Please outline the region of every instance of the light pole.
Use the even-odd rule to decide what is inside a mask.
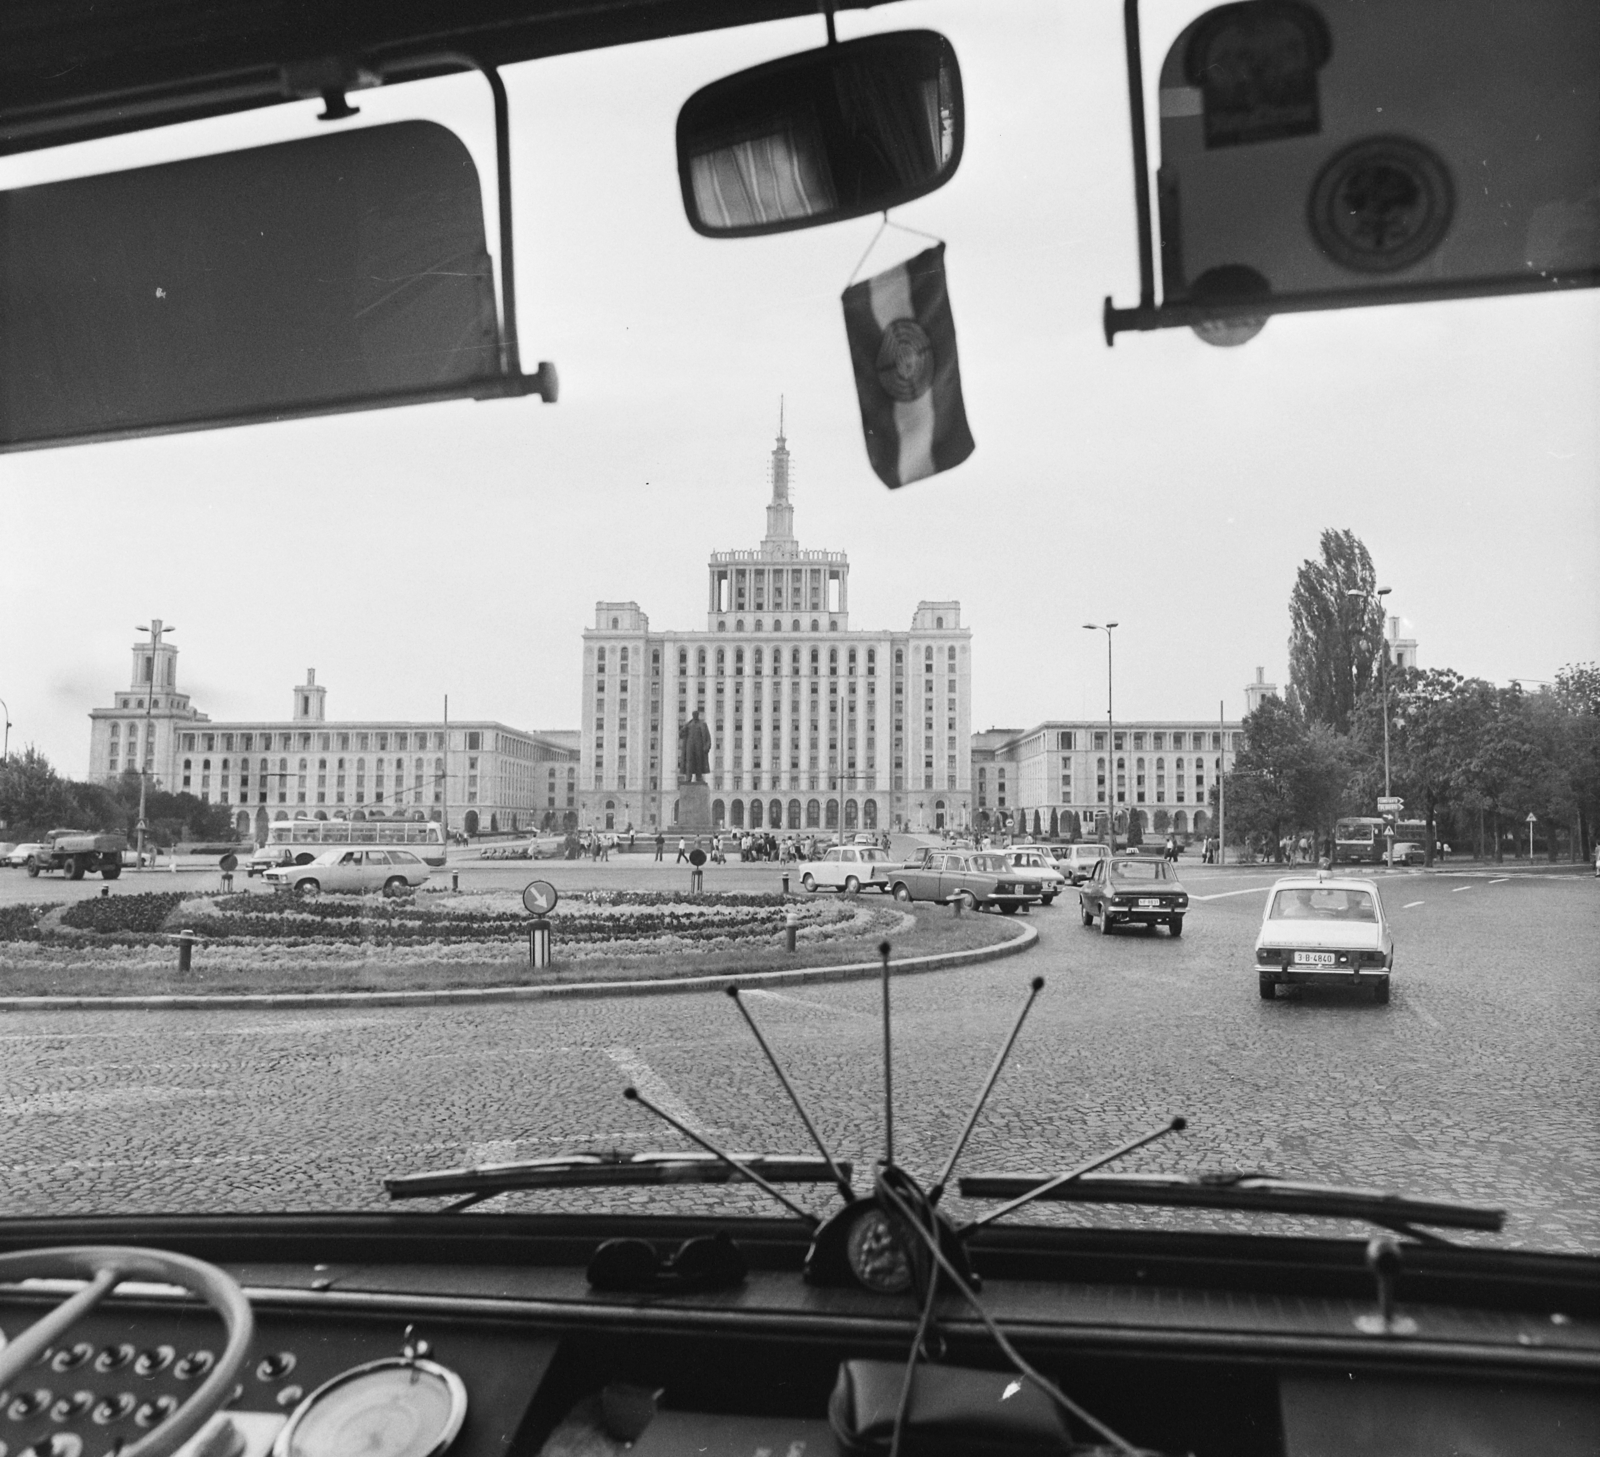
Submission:
[[[1110,848],[1115,849],[1116,777],[1116,757],[1113,712],[1113,676],[1112,631],[1120,624],[1113,621],[1103,624],[1083,624],[1085,630],[1103,631],[1107,634],[1108,722],[1108,779],[1107,841]]]
[[[1388,646],[1386,619],[1383,631],[1383,643],[1380,659],[1383,729],[1384,779],[1384,795],[1386,799],[1392,797],[1391,784],[1389,730],[1389,706],[1387,676]],[[1391,826],[1386,832],[1386,849],[1385,854],[1386,868],[1392,869],[1393,830]],[[1390,594],[1391,588],[1378,588],[1375,593],[1382,617],[1383,611],[1383,598]],[[1346,589],[1346,597],[1366,598],[1366,593],[1360,589]]]
[[[152,726],[151,717],[155,692],[159,685],[159,653],[164,633],[176,631],[175,627],[164,625],[161,619],[153,617],[151,626],[139,625],[136,630],[151,634],[150,676],[145,698],[145,725],[140,764],[140,797],[136,833],[137,841],[136,845],[138,865],[142,868],[145,843],[147,786],[149,773],[148,765],[152,758],[150,737]]]
[[[0,754],[0,767],[9,763],[9,730],[12,724],[9,718],[9,709],[4,700],[0,698],[0,710],[3,710],[4,724],[4,747]]]

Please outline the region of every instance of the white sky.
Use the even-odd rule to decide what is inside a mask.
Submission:
[[[949,34],[963,66],[968,126],[965,160],[951,184],[896,216],[944,237],[974,456],[958,470],[890,494],[866,464],[838,297],[877,220],[768,239],[718,243],[695,236],[682,217],[672,142],[677,107],[698,85],[750,63],[822,43],[821,19],[532,64],[510,71],[521,328],[525,363],[556,361],[562,402],[464,403],[0,457],[0,556],[10,609],[0,659],[14,747],[35,742],[68,774],[86,771],[89,711],[125,682],[134,625],[157,615],[177,624],[181,684],[214,719],[288,715],[290,686],[315,665],[333,717],[430,717],[448,691],[452,713],[550,729],[579,723],[579,636],[598,599],[637,599],[657,628],[703,626],[706,554],[759,542],[779,394],[785,395],[801,545],[849,551],[856,625],[905,627],[919,598],[959,597],[974,635],[974,728],[1104,712],[1104,639],[1079,624],[1117,618],[1117,717],[1237,716],[1256,665],[1285,681],[1288,591],[1324,526],[1354,528],[1421,642],[1422,661],[1492,678],[1550,679],[1562,663],[1600,657],[1600,298],[1592,292],[1279,318],[1243,349],[1213,350],[1182,330],[1102,341],[1101,301],[1137,298],[1119,4],[909,3],[840,17],[841,36],[922,24]],[[312,105],[232,121],[0,162],[5,186],[315,132]],[[468,77],[357,96],[363,123],[422,113],[448,121],[473,145],[491,207],[494,177],[485,87]],[[1192,6],[1156,5],[1144,45],[1149,76]],[[889,234],[873,258],[881,266],[923,245]]]

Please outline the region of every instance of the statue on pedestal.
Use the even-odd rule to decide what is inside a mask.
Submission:
[[[710,766],[711,734],[708,726],[701,717],[701,710],[696,709],[691,719],[679,729],[679,777],[682,782],[704,783]]]

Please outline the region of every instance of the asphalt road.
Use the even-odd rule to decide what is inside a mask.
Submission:
[[[893,985],[896,1151],[902,1164],[932,1179],[1036,974],[1048,981],[961,1164],[961,1171],[1053,1172],[1183,1112],[1192,1126],[1127,1159],[1126,1169],[1261,1169],[1290,1177],[1486,1203],[1508,1209],[1507,1243],[1600,1252],[1600,1054],[1596,1048],[1600,887],[1589,875],[1399,874],[1385,879],[1384,898],[1396,922],[1397,968],[1391,1004],[1382,1008],[1328,994],[1261,1001],[1250,955],[1270,873],[1185,867],[1194,904],[1182,939],[1132,929],[1105,937],[1081,927],[1070,899],[1033,914],[1042,942],[1029,955],[975,968],[901,979]],[[446,1009],[0,1014],[0,1214],[380,1207],[385,1173],[585,1149],[683,1147],[683,1139],[619,1096],[629,1081],[705,1135],[741,1151],[807,1152],[806,1136],[732,1005],[714,994]],[[881,1034],[876,983],[828,984],[754,993],[748,1001],[834,1150],[866,1167],[883,1149]],[[758,1191],[694,1189],[513,1196],[488,1207],[759,1208]],[[677,884],[684,871],[631,861],[538,868],[558,884]],[[1101,1223],[1194,1224],[1192,1213],[1054,1206],[1035,1216]],[[99,892],[5,875],[5,900]],[[729,889],[773,883],[774,868],[726,866],[716,880]],[[529,879],[527,864],[466,872],[480,883]],[[163,876],[124,877],[116,892],[151,887]],[[821,1188],[801,1196],[821,1210],[829,1197]]]

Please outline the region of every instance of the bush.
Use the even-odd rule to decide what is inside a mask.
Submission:
[[[86,899],[72,904],[61,916],[61,925],[99,933],[141,932],[156,933],[175,907],[187,897],[184,892],[157,892]]]
[[[37,941],[42,937],[37,928],[37,920],[54,908],[47,904],[19,904],[0,907],[0,941]]]

